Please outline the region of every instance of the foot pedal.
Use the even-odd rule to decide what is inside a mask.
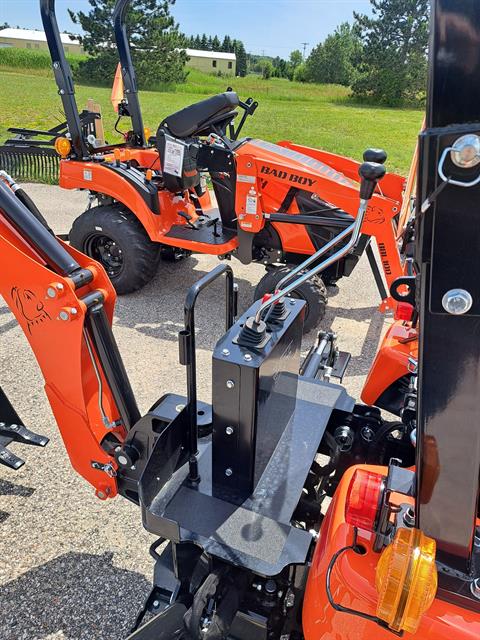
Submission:
[[[0,422],[0,435],[5,436],[13,441],[25,444],[44,447],[48,444],[49,440],[47,437],[38,434],[28,429],[24,425],[18,424],[7,424],[3,422]]]

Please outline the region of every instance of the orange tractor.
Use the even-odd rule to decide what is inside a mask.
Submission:
[[[145,133],[125,23],[130,0],[117,0],[113,17],[121,77],[112,95],[119,115],[132,119],[123,144],[107,145],[96,137],[100,114],[87,111],[78,114],[72,76],[61,45],[53,0],[41,0],[41,14],[66,119],[67,135],[56,134],[55,145],[61,155],[59,183],[66,189],[81,189],[90,195],[89,208],[76,219],[68,237],[73,246],[102,263],[119,294],[131,292],[145,285],[157,271],[160,257],[176,260],[196,252],[230,259],[233,255],[246,264],[254,261],[265,265],[267,272],[256,287],[256,299],[273,290],[293,266],[299,265],[351,224],[356,214],[359,163],[337,155],[288,142],[273,143],[239,136],[247,117],[258,107],[252,98],[242,103],[232,89],[197,103],[163,119],[154,138]],[[362,253],[367,253],[385,309],[393,306],[387,288],[405,271],[397,246],[398,219],[404,198],[405,178],[389,173],[371,201],[356,250],[324,271],[322,276],[304,283],[294,294],[307,302],[306,330],[313,328],[324,315],[327,298],[326,286],[350,274]],[[385,163],[386,155],[380,150],[368,150],[364,160]],[[381,271],[372,248],[372,238],[376,238],[381,262]],[[204,176],[211,181],[216,201],[213,205]],[[233,125],[239,108],[244,113],[237,128]],[[15,139],[3,151],[15,154]]]

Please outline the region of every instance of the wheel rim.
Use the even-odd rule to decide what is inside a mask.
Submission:
[[[90,235],[85,244],[85,253],[102,264],[110,278],[115,278],[119,276],[123,270],[124,266],[124,259],[122,250],[115,240],[108,236],[103,234]]]

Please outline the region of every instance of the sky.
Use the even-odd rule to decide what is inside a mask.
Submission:
[[[180,25],[181,30],[188,35],[202,34],[223,36],[228,34],[243,41],[248,52],[288,58],[290,52],[295,49],[303,50],[305,42],[307,53],[330,33],[343,21],[351,21],[354,11],[368,13],[370,6],[369,0],[177,0],[171,11]],[[0,0],[0,23],[7,22],[13,26],[42,29],[39,9],[39,0]],[[70,20],[67,9],[88,11],[88,0],[56,0],[57,16],[61,30],[78,32],[78,28]]]

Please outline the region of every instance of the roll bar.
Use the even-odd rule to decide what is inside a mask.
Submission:
[[[127,94],[128,112],[131,117],[135,143],[136,146],[145,146],[146,142],[145,137],[143,121],[140,104],[138,96],[138,88],[136,75],[132,60],[126,25],[126,19],[127,13],[131,0],[117,0],[113,12],[114,33],[120,61],[122,77],[124,82],[125,94]]]
[[[81,158],[89,156],[88,148],[82,134],[82,128],[75,97],[75,90],[73,78],[62,44],[55,11],[55,0],[40,0],[40,9],[42,21],[52,62],[55,79],[64,110],[74,152],[77,157]]]

